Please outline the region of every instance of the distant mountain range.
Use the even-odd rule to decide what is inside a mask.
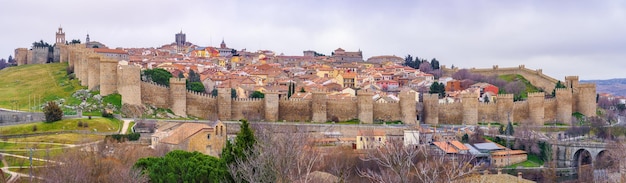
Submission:
[[[612,94],[616,96],[626,96],[626,78],[615,78],[617,79],[599,80],[582,80],[579,82],[584,83],[596,83],[597,89],[596,88],[597,93],[608,93]]]

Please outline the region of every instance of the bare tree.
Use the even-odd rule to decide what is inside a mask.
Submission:
[[[429,148],[425,146],[420,146],[416,148],[403,146],[402,142],[387,142],[383,147],[369,151],[362,160],[366,162],[374,162],[379,166],[376,168],[358,169],[359,176],[364,177],[373,182],[399,182],[403,183],[408,182],[450,182],[473,172],[478,168],[470,163],[473,157],[464,155],[448,156],[434,152],[429,151]]]
[[[293,182],[295,181],[306,182],[310,181],[310,174],[315,166],[322,158],[321,154],[315,149],[312,139],[305,129],[301,128],[291,128],[286,126],[272,127],[264,127],[256,126],[255,133],[257,141],[252,150],[247,153],[245,160],[238,159],[235,164],[229,165],[229,170],[236,182],[240,182],[244,181],[251,182]]]

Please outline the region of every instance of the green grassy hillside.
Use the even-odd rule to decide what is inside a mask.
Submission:
[[[507,75],[502,75],[498,76],[499,78],[504,80],[508,82],[516,81],[520,81],[524,83],[526,87],[526,93],[525,91],[522,95],[522,98],[527,98],[527,93],[540,92],[540,90],[529,82],[529,81],[522,76],[520,75],[511,74]]]
[[[66,74],[67,63],[55,63],[51,64],[37,64],[12,67],[0,70],[0,108],[15,109],[25,111],[29,111],[29,95],[32,103],[34,97],[41,101],[35,105],[31,104],[31,106],[37,106],[46,101],[62,98],[69,98],[73,92],[84,87],[79,85],[78,80],[69,80]]]

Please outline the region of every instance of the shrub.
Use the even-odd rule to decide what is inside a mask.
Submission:
[[[113,115],[111,111],[104,109],[102,111],[102,117],[109,118],[113,117]]]
[[[32,129],[33,132],[37,131],[37,126],[35,124]]]
[[[86,122],[84,122],[83,125],[84,129],[85,128],[89,127],[88,123]]]
[[[83,127],[83,125],[82,121],[78,121],[78,127]]]
[[[108,135],[107,134],[106,139],[114,139],[119,142],[123,142],[128,140],[129,141],[135,141],[139,139],[140,137],[140,133],[133,133],[129,134],[118,134]]]
[[[61,120],[63,116],[63,112],[59,106],[54,102],[50,100],[44,108],[43,111],[45,115],[45,118],[46,122],[53,122]]]

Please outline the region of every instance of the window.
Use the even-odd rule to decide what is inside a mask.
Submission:
[[[360,141],[363,141],[363,137],[360,137]]]
[[[382,138],[380,137],[378,138],[379,142],[382,141]]]
[[[210,139],[211,135],[212,134],[207,134],[207,139]]]

